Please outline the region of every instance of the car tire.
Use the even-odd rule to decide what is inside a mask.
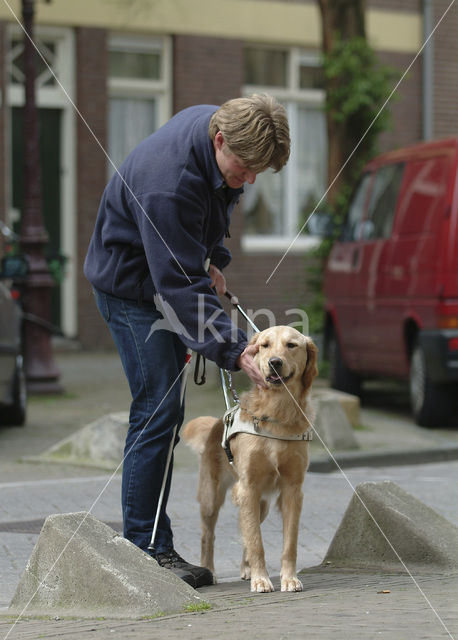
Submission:
[[[455,385],[445,384],[439,384],[432,382],[428,374],[425,355],[420,343],[416,342],[413,349],[410,363],[409,382],[410,400],[412,413],[416,421],[420,426],[435,427],[448,425],[455,413],[457,389]]]
[[[348,368],[342,358],[340,345],[335,332],[332,332],[328,342],[329,377],[330,385],[333,388],[350,394],[359,396],[361,393],[361,386],[362,380],[357,374]]]
[[[0,407],[0,423],[10,426],[24,426],[26,418],[27,396],[26,383],[22,356],[18,356],[16,360],[16,365],[13,383],[13,403],[10,405]]]

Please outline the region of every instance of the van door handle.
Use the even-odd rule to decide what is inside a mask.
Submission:
[[[356,268],[359,262],[360,250],[360,248],[355,248],[352,255],[352,268]]]

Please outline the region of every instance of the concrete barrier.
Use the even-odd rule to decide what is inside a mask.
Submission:
[[[314,387],[312,393],[313,400],[318,402],[323,399],[328,399],[337,400],[345,413],[350,424],[354,428],[360,426],[360,411],[361,405],[360,398],[357,396],[333,389],[327,387],[323,388],[318,387]]]
[[[408,569],[416,572],[455,571],[458,567],[458,528],[426,505],[389,480],[382,482],[368,482],[358,485],[327,552],[322,566],[371,569],[378,569],[386,571],[406,571],[398,557],[400,557]]]
[[[11,602],[9,612],[16,614],[22,613],[26,606],[26,615],[49,615],[76,616],[88,618],[96,617],[133,618],[183,612],[187,606],[205,602],[195,590],[168,570],[161,567],[149,556],[92,515],[85,512],[51,515],[47,519]]]
[[[41,462],[54,462],[95,467],[110,470],[114,469],[122,462],[125,441],[129,424],[129,414],[125,412],[119,412],[105,415],[75,432],[70,436],[58,442],[38,456],[32,457],[24,457],[24,460],[29,460]]]
[[[324,394],[314,398],[315,415],[314,426],[315,430],[319,437],[317,441],[323,441],[327,448],[333,451],[353,450],[359,448],[359,444],[357,440],[347,416],[338,398],[330,394]]]

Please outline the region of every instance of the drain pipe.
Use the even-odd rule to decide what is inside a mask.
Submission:
[[[423,51],[422,80],[422,105],[423,109],[422,118],[422,135],[424,140],[429,140],[434,137],[433,118],[433,97],[434,85],[433,66],[434,60],[433,37],[431,37],[427,43]],[[433,28],[433,0],[423,0],[423,42],[427,40]]]

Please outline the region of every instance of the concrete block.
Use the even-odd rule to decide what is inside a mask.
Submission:
[[[409,570],[417,572],[454,571],[458,568],[458,528],[426,505],[389,480],[383,482],[368,482],[358,485],[346,511],[327,552],[323,564],[335,567],[374,569],[389,571],[406,571],[396,554],[397,553]]]
[[[204,602],[195,590],[168,570],[161,567],[149,556],[92,515],[84,512],[51,515],[46,519],[39,537],[10,605],[10,613],[21,613],[25,606],[27,615],[61,615],[65,616],[133,618],[183,612],[186,606]]]
[[[60,441],[42,453],[36,460],[97,467],[110,470],[116,468],[123,459],[125,441],[129,424],[129,414],[125,412],[120,412],[105,415],[74,433],[70,436]]]
[[[321,439],[331,451],[340,451],[345,450],[358,449],[359,445],[347,416],[338,399],[332,396],[323,396],[315,398],[314,402],[315,410],[315,417],[314,424],[315,430]]]
[[[360,419],[360,411],[361,405],[360,398],[357,396],[333,389],[329,388],[314,388],[312,396],[319,401],[322,398],[330,398],[338,400],[342,408],[346,414],[349,422],[354,429],[361,424]]]

